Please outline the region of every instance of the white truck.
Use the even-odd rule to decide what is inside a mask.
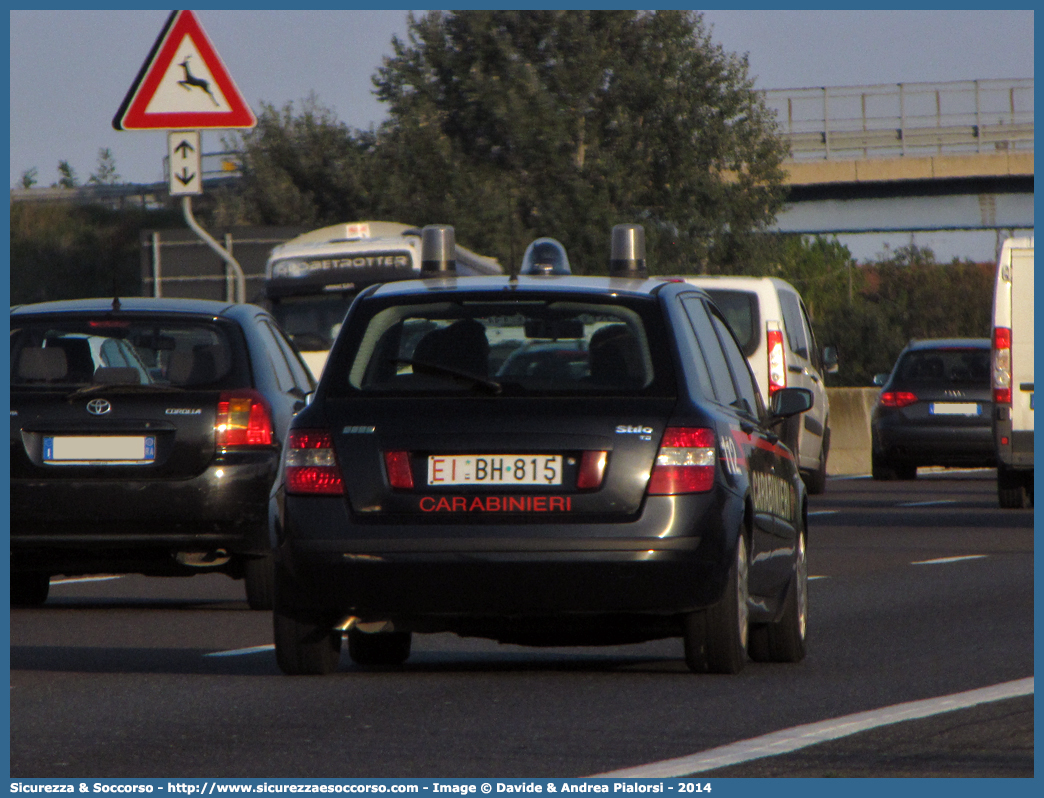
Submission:
[[[420,277],[422,228],[402,223],[381,221],[361,221],[328,226],[302,234],[272,249],[266,265],[264,291],[268,306],[284,330],[294,341],[314,375],[318,380],[330,348],[351,302],[357,293],[372,284]],[[455,254],[458,275],[499,274],[504,271],[497,261],[456,245]]]
[[[1034,238],[1009,238],[1003,244],[997,271],[993,304],[992,357],[992,382],[994,406],[993,425],[997,462],[998,497],[1001,508],[1033,507],[1034,368]]]

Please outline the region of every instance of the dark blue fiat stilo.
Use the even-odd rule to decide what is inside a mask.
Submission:
[[[792,454],[778,439],[780,422],[811,407],[811,393],[801,389],[782,389],[765,410],[751,371],[726,322],[705,293],[683,282],[646,277],[643,228],[624,224],[613,229],[609,278],[571,276],[564,251],[551,265],[525,261],[517,276],[455,277],[451,227],[429,226],[424,232],[422,279],[373,287],[359,294],[345,320],[313,399],[292,421],[271,505],[271,536],[276,559],[274,629],[278,664],[289,675],[335,671],[345,635],[351,660],[363,666],[398,666],[409,657],[413,633],[451,632],[525,645],[606,645],[681,636],[687,665],[694,671],[736,673],[748,659],[789,662],[802,660],[807,642],[806,495]],[[568,351],[568,366],[549,356],[524,369],[502,368],[513,352],[538,349]]]

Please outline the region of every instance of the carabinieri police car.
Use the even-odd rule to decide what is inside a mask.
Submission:
[[[312,401],[292,422],[269,509],[276,562],[274,634],[278,664],[288,674],[329,673],[338,667],[343,637],[352,660],[362,666],[395,666],[407,661],[413,633],[451,632],[525,645],[607,645],[680,636],[687,665],[695,672],[736,673],[747,660],[795,662],[805,655],[807,619],[806,496],[793,455],[778,439],[780,422],[811,407],[811,392],[794,387],[777,392],[767,410],[734,336],[707,294],[684,282],[646,277],[644,229],[620,224],[613,230],[609,278],[571,276],[565,250],[551,238],[533,242],[517,276],[456,277],[452,226],[424,228],[422,279],[369,287],[355,298]]]

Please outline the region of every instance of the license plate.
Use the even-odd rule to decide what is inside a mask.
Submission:
[[[931,403],[930,408],[931,415],[947,415],[978,416],[981,412],[979,403]]]
[[[473,484],[488,485],[560,485],[562,481],[562,457],[558,455],[521,455],[500,454],[486,455],[428,456],[428,486]]]
[[[156,447],[156,436],[55,436],[43,438],[43,459],[44,463],[73,465],[78,464],[104,465],[111,464],[147,464],[155,461]]]

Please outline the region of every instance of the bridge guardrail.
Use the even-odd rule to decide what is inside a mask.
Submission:
[[[1033,78],[1022,79],[959,81],[936,83],[909,83],[766,90],[766,104],[775,111],[783,134],[790,142],[793,160],[816,160],[982,153],[1002,151],[1032,151],[1034,135]]]

